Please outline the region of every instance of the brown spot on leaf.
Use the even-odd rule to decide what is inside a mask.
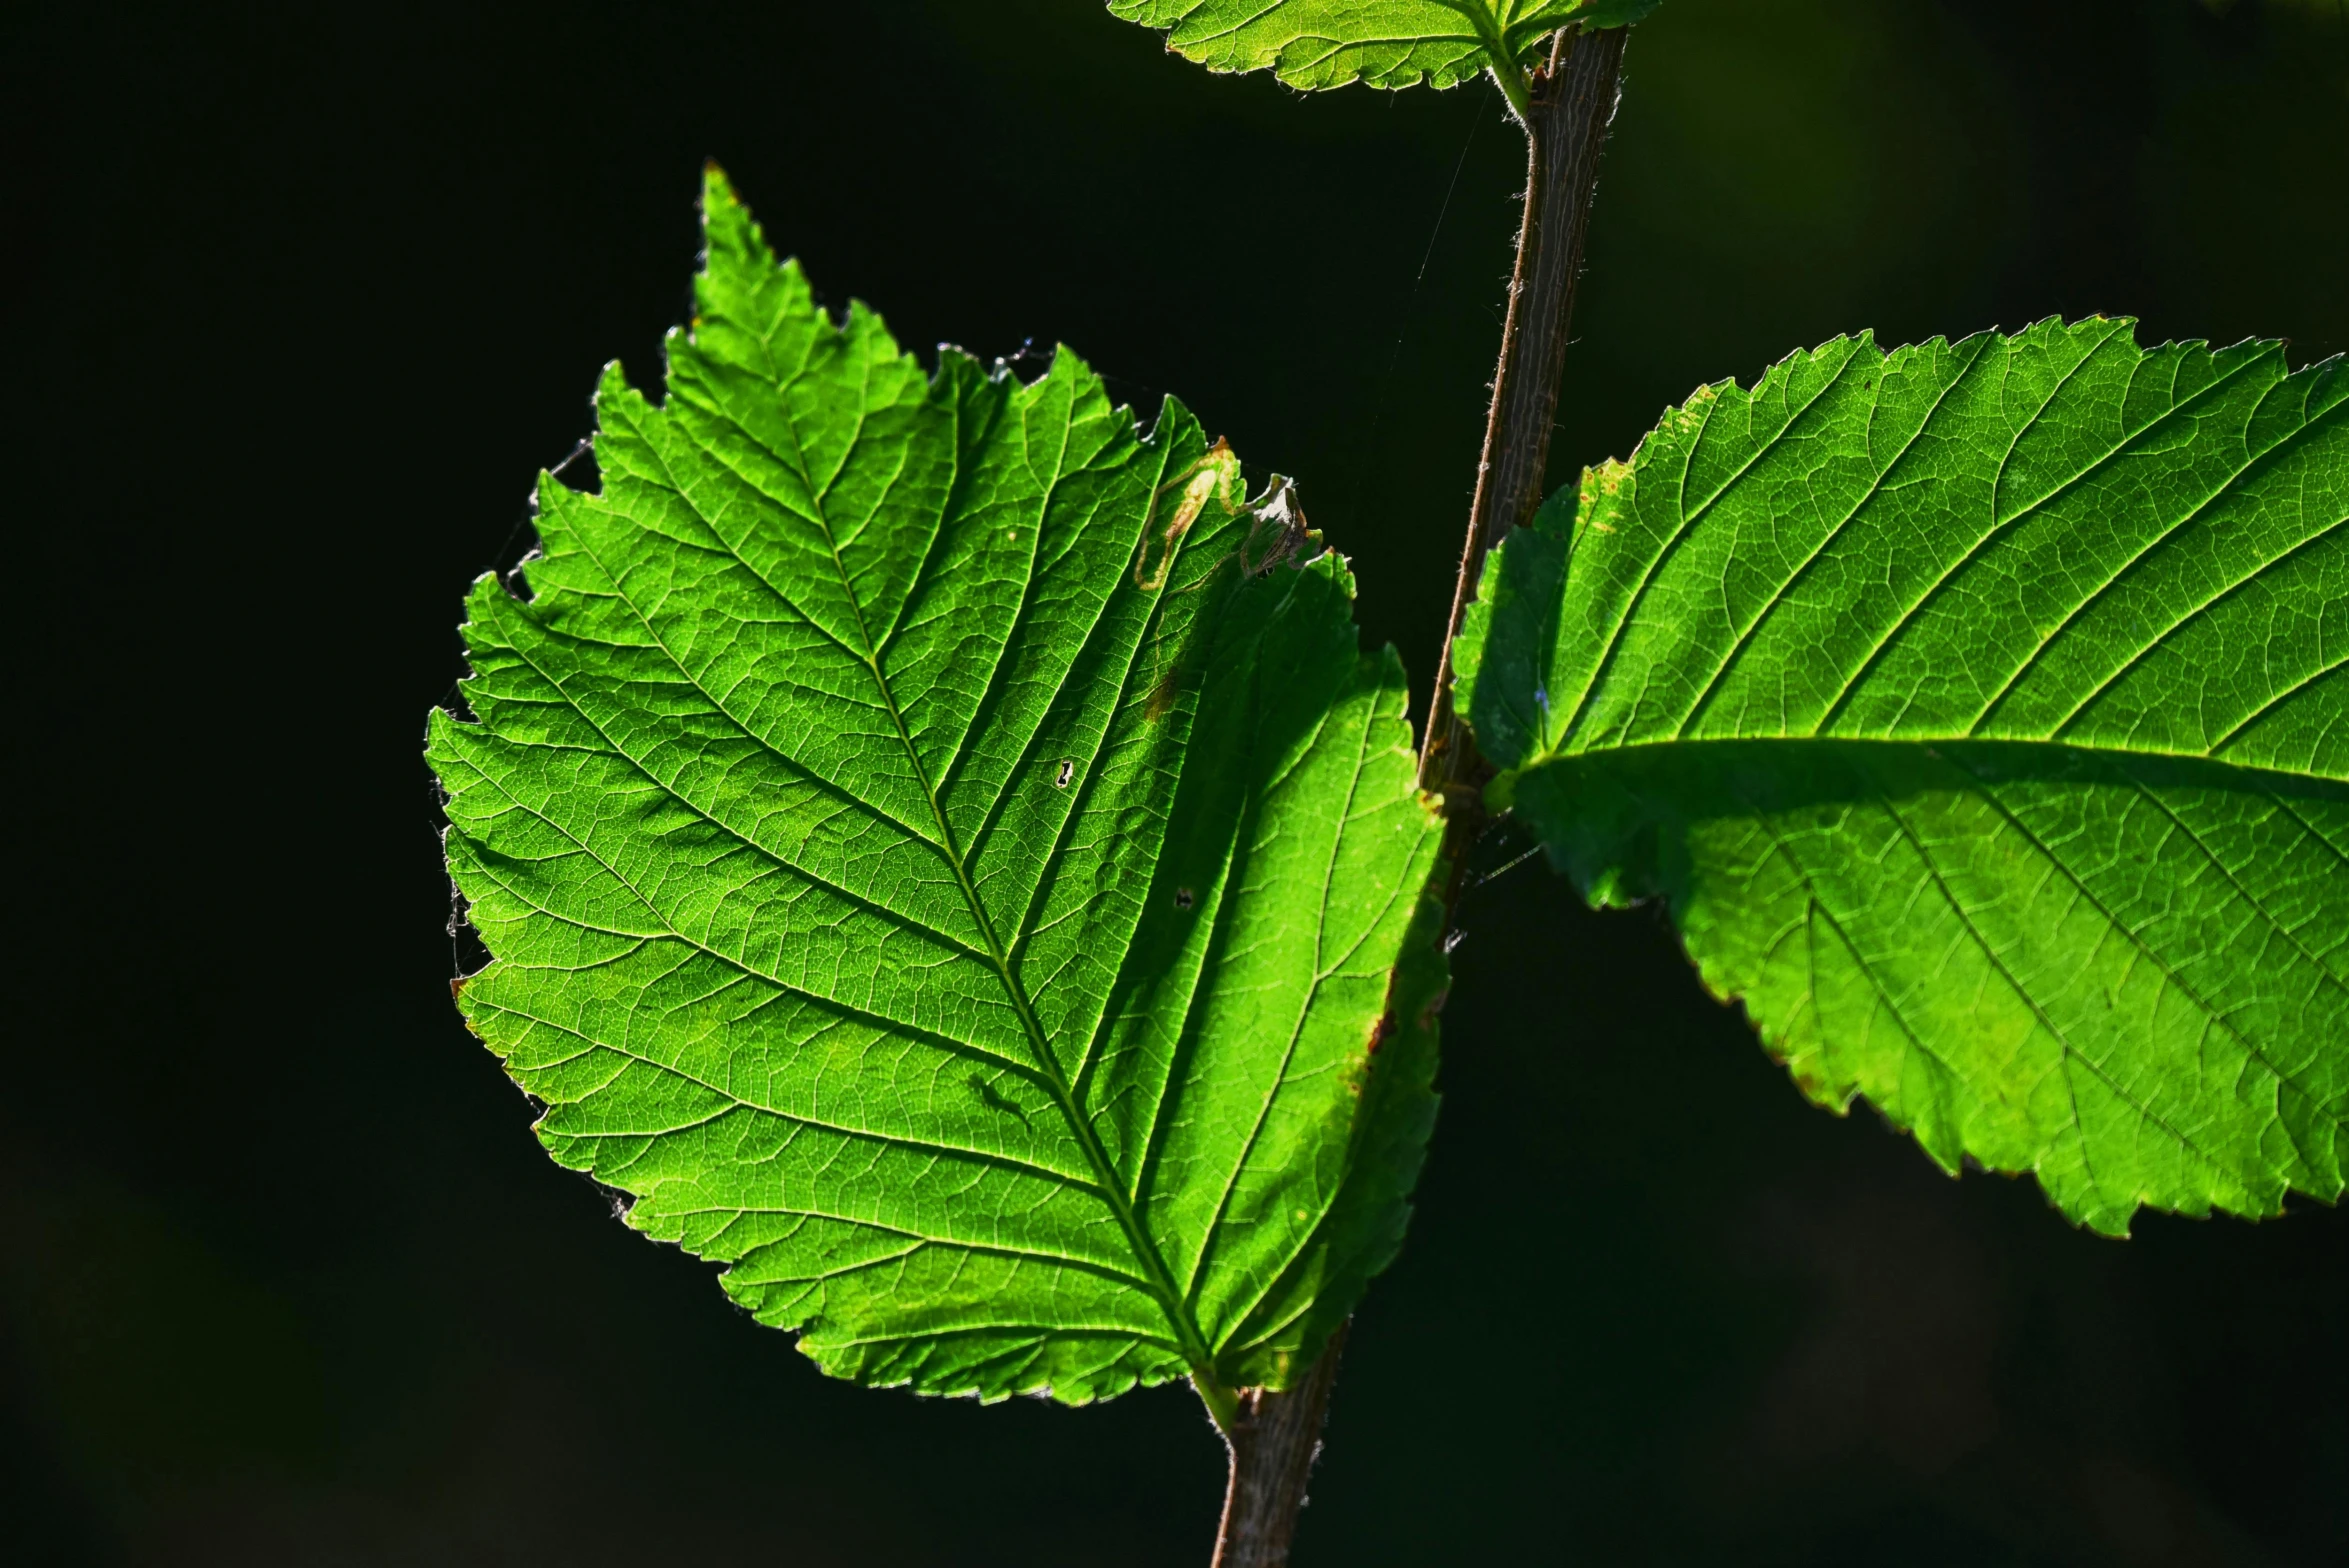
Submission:
[[[1227,515],[1237,513],[1241,468],[1227,441],[1221,438],[1204,454],[1154,491],[1145,520],[1133,575],[1136,587],[1148,593],[1163,587],[1172,568],[1178,544],[1212,499]],[[1181,491],[1170,520],[1153,544],[1152,532],[1161,499],[1170,491]]]
[[[1170,667],[1154,685],[1146,704],[1145,713],[1146,720],[1153,723],[1161,721],[1172,707],[1179,692],[1178,667]]]

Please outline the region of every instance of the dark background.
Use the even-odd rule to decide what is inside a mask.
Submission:
[[[659,333],[686,312],[697,166],[713,154],[831,300],[870,299],[910,345],[1078,345],[1143,410],[1175,388],[1255,464],[1301,475],[1312,520],[1357,562],[1363,626],[1428,677],[1473,466],[1522,159],[1487,90],[1296,96],[1261,78],[1209,78],[1088,1],[565,3],[528,7],[11,5],[3,36],[8,293],[7,515],[24,629],[11,668],[18,910],[0,1129],[0,1551],[19,1564],[1202,1564],[1221,1487],[1221,1449],[1180,1387],[1089,1410],[931,1402],[833,1384],[723,1300],[706,1267],[614,1224],[604,1196],[536,1151],[524,1101],[458,1024],[421,720],[457,676],[460,590],[523,552],[531,476],[572,449],[602,360],[657,379]],[[1530,864],[1473,896],[1446,1033],[1446,1106],[1411,1246],[1357,1320],[1300,1564],[2341,1564],[2349,1553],[2349,1213],[2312,1208],[2274,1226],[2148,1216],[2126,1244],[2073,1233],[2027,1182],[1944,1178],[1865,1110],[1842,1122],[1806,1107],[1733,1015],[1705,999],[1652,914],[1594,918]],[[1873,325],[1887,342],[2092,311],[2140,314],[2146,337],[2288,335],[2298,362],[2349,349],[2349,23],[2338,0],[1673,0],[1630,44],[1627,94],[1603,177],[1553,476],[1630,448],[1668,400],[1839,332]]]

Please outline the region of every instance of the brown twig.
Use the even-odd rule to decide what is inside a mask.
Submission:
[[[1229,1484],[1212,1568],[1280,1568],[1285,1565],[1313,1463],[1318,1456],[1327,1407],[1347,1330],[1343,1325],[1297,1386],[1277,1392],[1254,1388],[1241,1393],[1239,1413],[1226,1435],[1230,1456]]]
[[[1480,793],[1488,773],[1450,699],[1450,644],[1475,593],[1485,553],[1509,530],[1528,519],[1540,501],[1601,145],[1615,110],[1626,28],[1588,34],[1560,31],[1546,67],[1530,74],[1524,94],[1528,145],[1528,174],[1515,263],[1479,470],[1420,768],[1421,788],[1443,795],[1448,820],[1446,910],[1456,908],[1469,849],[1485,825]],[[1284,1568],[1322,1432],[1346,1330],[1342,1327],[1300,1383],[1285,1391],[1243,1390],[1236,1417],[1226,1427],[1231,1472],[1213,1568]]]
[[[1585,34],[1561,31],[1554,43],[1549,65],[1530,79],[1527,181],[1516,257],[1477,480],[1421,758],[1421,788],[1442,795],[1456,828],[1452,849],[1463,852],[1482,824],[1480,796],[1486,770],[1451,699],[1450,647],[1477,589],[1485,553],[1511,529],[1529,519],[1542,497],[1557,398],[1603,141],[1617,104],[1625,27]]]

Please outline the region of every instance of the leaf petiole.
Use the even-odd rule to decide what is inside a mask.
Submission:
[[[1527,71],[1508,46],[1492,7],[1481,0],[1469,0],[1458,7],[1474,27],[1488,62],[1488,74],[1504,96],[1521,126],[1531,127],[1532,109]]]
[[[1191,1379],[1218,1430],[1228,1441],[1234,1432],[1239,1410],[1239,1391],[1216,1379],[1207,1371],[1195,1368]]]

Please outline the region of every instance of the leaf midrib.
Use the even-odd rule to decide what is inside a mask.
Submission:
[[[1847,749],[1924,750],[1939,756],[1935,746],[1987,745],[2003,749],[2094,755],[2134,760],[2153,759],[2189,761],[2233,773],[2252,775],[2268,773],[2325,784],[2340,782],[2320,776],[2246,767],[2207,756],[2082,746],[2039,740],[1981,742],[1962,736],[1933,739],[1847,739],[1830,736],[1758,737],[1693,741],[1668,740],[1542,757],[1541,762],[1604,760],[1639,752],[1659,752],[1682,757],[1699,750],[1820,744]],[[2200,1012],[2230,1036],[2281,1083],[2291,1086],[2324,1113],[2340,1119],[2344,1111],[2338,1095],[2330,1102],[2301,1083],[2293,1073],[2269,1060],[2258,1046],[2146,944],[2078,875],[2069,864],[2000,802],[1983,777],[1953,759],[1943,758],[1967,777],[1969,790],[1984,800],[2087,900],[2111,928],[2127,937]],[[2340,991],[2349,987],[2249,890],[2243,888],[2227,867],[2182,823],[2177,824],[2197,849],[2219,869],[2244,902],[2297,947],[2325,982]],[[1876,798],[1944,892],[1944,897],[1988,959],[2006,976],[2004,964],[1991,944],[1974,931],[1971,919],[1943,883],[1938,864],[1918,839],[1892,800],[1878,789]],[[2070,1055],[2077,1055],[2059,1028],[2045,1015],[2036,998],[2009,974],[2008,983]],[[2191,1139],[2144,1111],[2185,1147],[2194,1148]],[[2122,776],[2141,794],[2160,803],[2142,783],[2124,772]],[[2295,813],[2288,813],[2313,836],[2320,837]],[[2195,1147],[2197,1156],[2220,1168],[2207,1154]],[[2095,1063],[2081,1057],[2101,1077],[2105,1076]],[[2162,815],[2175,822],[2175,814],[2163,806]],[[1792,861],[1808,883],[1799,861]],[[1784,847],[1772,832],[1772,842]]]
[[[2141,761],[2185,762],[2247,775],[2270,775],[2349,791],[2349,765],[2338,773],[2242,763],[2205,751],[2076,742],[2052,736],[2006,736],[1937,731],[1922,734],[1860,735],[1812,732],[1771,734],[1763,733],[1685,737],[1667,735],[1631,742],[1613,742],[1570,748],[1563,746],[1537,751],[1509,772],[1520,774],[1557,762],[1657,753],[1683,755],[1710,749],[1819,745],[1853,748],[1911,748],[1968,747],[1986,750],[2037,751]]]
[[[1202,1382],[1213,1379],[1214,1358],[1195,1319],[1174,1286],[1171,1273],[1118,1180],[1115,1169],[1088,1120],[1081,1114],[1025,987],[1009,960],[993,919],[971,880],[957,836],[938,796],[926,762],[912,738],[895,693],[881,665],[865,614],[816,487],[810,482],[811,508],[866,650],[863,657],[939,831],[937,849],[951,871],[986,944],[989,965],[1001,983],[1028,1040],[1038,1074],[1095,1175],[1097,1185],[1153,1287],[1149,1291],[1175,1331],[1179,1349]],[[800,466],[803,483],[810,480],[804,462]],[[860,406],[859,435],[865,420]]]
[[[817,877],[745,837],[680,795],[670,783],[651,774],[614,742],[616,753],[626,758],[653,782],[732,837],[776,865],[817,882],[912,929],[925,933],[987,964],[1003,986],[1026,1037],[1034,1063],[1032,1067],[989,1055],[990,1059],[1036,1081],[1053,1100],[1094,1177],[1092,1188],[1111,1210],[1146,1278],[1135,1282],[1153,1299],[1175,1332],[1175,1345],[1203,1379],[1213,1377],[1214,1358],[1206,1345],[1204,1335],[1173,1282],[1172,1275],[1141,1222],[1094,1130],[1079,1112],[1065,1075],[1061,1072],[1027,991],[1008,959],[990,912],[972,884],[958,839],[938,797],[926,763],[914,743],[895,694],[875,654],[846,647],[833,638],[833,645],[865,666],[872,675],[883,706],[916,777],[940,837],[927,845],[939,854],[953,874],[985,945],[985,952],[974,952],[964,943],[832,886],[829,879]],[[775,460],[796,470],[810,497],[811,507],[805,517],[822,531],[828,555],[853,616],[859,638],[870,648],[873,642],[862,604],[839,550],[838,540],[820,502],[830,486],[817,487],[803,455],[797,461],[763,442],[755,442]],[[740,961],[674,931],[674,923],[661,916],[657,907],[610,863],[574,835],[564,833],[579,849],[622,882],[646,909],[672,928],[669,933],[744,973],[768,980],[783,990],[792,990]],[[771,746],[727,712],[726,706],[697,681],[665,643],[644,612],[614,577],[620,598],[629,605],[673,666],[756,744],[771,752]],[[708,517],[671,473],[666,489],[708,524]],[[711,409],[737,430],[742,427],[722,410]],[[517,800],[514,805],[546,821],[543,815]],[[764,583],[765,577],[746,561],[740,562]],[[769,589],[789,604],[791,600],[770,582]],[[851,438],[851,448],[861,436],[863,417],[860,412],[858,435]],[[739,553],[728,547],[727,553],[740,561]],[[601,734],[591,717],[581,714]],[[586,546],[591,556],[597,556],[591,544]],[[713,532],[723,545],[725,536]],[[1067,1178],[1055,1174],[1054,1179],[1066,1182]],[[542,668],[541,677],[553,680]],[[1177,541],[1178,552],[1185,541]]]

